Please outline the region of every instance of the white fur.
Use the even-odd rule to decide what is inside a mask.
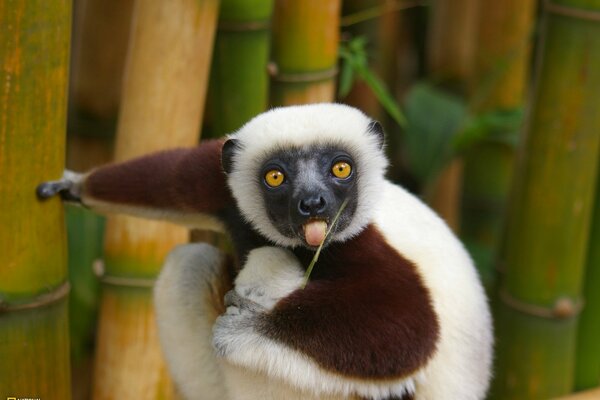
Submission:
[[[493,329],[485,294],[471,260],[462,245],[439,217],[417,198],[396,185],[386,182],[380,193],[382,200],[374,217],[375,224],[381,230],[389,244],[414,263],[431,295],[440,324],[441,334],[436,353],[424,370],[424,380],[417,384],[416,399],[456,399],[467,400],[484,399],[490,378],[493,353]]]
[[[82,203],[96,212],[103,214],[108,214],[119,213],[142,218],[167,221],[187,227],[191,229],[198,229],[209,230],[217,232],[225,232],[225,228],[222,222],[217,218],[209,214],[199,213],[186,213],[175,210],[169,210],[115,203],[100,200],[88,195],[82,196]]]
[[[279,108],[261,114],[250,121],[229,138],[237,139],[241,149],[233,158],[233,172],[228,175],[228,184],[244,217],[261,233],[278,245],[294,247],[302,244],[300,239],[285,237],[269,221],[257,182],[261,166],[260,161],[277,149],[284,149],[293,146],[305,146],[313,144],[338,144],[355,159],[358,176],[358,205],[356,216],[348,227],[334,236],[332,241],[344,241],[360,232],[370,220],[387,165],[387,161],[380,149],[380,144],[376,135],[367,133],[369,124],[372,120],[355,108],[340,104],[327,104],[323,103]]]
[[[215,302],[222,293],[218,286],[224,275],[222,257],[217,249],[205,244],[192,244],[177,247],[169,255],[164,265],[155,287],[154,298],[160,342],[170,373],[178,389],[187,400],[222,400],[228,398],[223,376],[216,359],[212,345],[211,333],[214,322],[218,315],[218,308]]]
[[[239,295],[260,305],[269,310],[273,308],[276,302],[290,294],[302,285],[304,272],[298,260],[291,251],[276,247],[263,247],[252,250],[249,254],[247,261],[235,280],[235,290]]]

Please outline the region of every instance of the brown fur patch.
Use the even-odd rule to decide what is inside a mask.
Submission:
[[[226,175],[222,169],[220,160],[223,140],[209,140],[194,148],[181,148],[155,153],[128,161],[104,166],[92,171],[85,182],[84,191],[84,202],[86,197],[113,203],[174,211],[214,213],[232,204],[233,200],[226,183]]]
[[[371,379],[394,379],[407,376],[423,366],[434,353],[439,335],[439,324],[432,306],[430,295],[416,271],[415,266],[387,243],[382,235],[374,226],[370,225],[358,236],[342,244],[334,244],[325,249],[316,265],[310,282],[305,289],[299,289],[278,303],[272,312],[266,316],[262,328],[266,335],[308,355],[324,368],[346,376]],[[306,255],[298,254],[303,262],[307,264]]]

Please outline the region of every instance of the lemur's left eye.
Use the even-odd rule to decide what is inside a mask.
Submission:
[[[350,164],[344,161],[340,161],[340,162],[335,163],[332,168],[332,172],[335,177],[342,179],[348,178],[352,172],[352,168]]]
[[[275,169],[268,171],[265,175],[265,180],[268,186],[273,187],[277,187],[281,185],[283,183],[285,176],[281,171]]]

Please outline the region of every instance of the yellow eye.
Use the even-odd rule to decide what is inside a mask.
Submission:
[[[265,180],[269,187],[277,187],[281,185],[283,183],[285,176],[281,171],[277,170],[269,170],[265,175]]]
[[[352,168],[350,164],[346,162],[341,161],[336,163],[335,163],[332,168],[332,172],[336,178],[344,179],[350,176],[352,169]]]

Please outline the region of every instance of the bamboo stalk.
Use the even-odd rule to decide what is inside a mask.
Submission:
[[[335,81],[339,39],[340,0],[276,0],[273,20],[272,53],[272,62],[270,66],[270,72],[272,76],[270,103],[274,105],[286,105],[333,101],[335,94]]]
[[[13,0],[0,2],[0,82],[2,89],[0,98],[0,211],[0,326],[0,399],[10,396],[70,399],[68,322],[66,296],[68,292],[65,231],[62,206],[57,198],[42,203],[36,199],[35,188],[38,183],[61,176],[64,164],[67,88],[71,14],[70,2],[66,1]]]
[[[429,73],[433,80],[441,83],[448,87],[458,94],[468,94],[467,84],[472,80],[474,71],[474,60],[479,14],[479,0],[436,0],[431,10],[430,22],[427,39],[427,61]]]
[[[598,389],[593,389],[588,391],[576,393],[568,396],[562,397],[559,399],[555,399],[558,400],[595,400],[599,398],[600,398],[600,388],[596,388]]]
[[[113,142],[120,99],[121,85],[133,10],[133,0],[79,0],[74,2],[72,65],[70,82],[67,149],[67,168],[76,171],[87,171],[112,159]],[[93,348],[99,298],[99,284],[91,266],[102,257],[102,239],[104,235],[105,218],[84,208],[68,206],[66,211],[68,239],[69,280],[72,288],[69,304],[72,372],[72,395],[74,399],[89,399],[91,395],[93,371]]]
[[[207,112],[207,119],[211,123],[211,137],[219,137],[237,130],[247,121],[267,109],[269,85],[267,70],[270,36],[270,22],[273,9],[273,0],[222,0],[221,5],[218,29],[212,63]]]
[[[549,398],[569,393],[572,389],[577,321],[577,315],[582,303],[581,290],[600,148],[600,115],[597,111],[600,93],[600,22],[551,13],[547,7],[534,100],[528,122],[527,136],[512,193],[502,254],[505,273],[500,294],[502,311],[499,316],[498,363],[494,394],[499,398]],[[560,2],[571,10],[588,9],[600,15],[600,2],[596,0],[593,8],[590,2],[567,0]]]
[[[478,0],[437,0],[433,5],[428,35],[428,68],[432,79],[459,95],[464,95],[468,92],[467,87],[469,83],[473,78],[476,35],[478,25],[479,5]],[[442,171],[436,181],[426,191],[426,198],[428,203],[447,223],[456,233],[460,229],[460,206],[464,164],[462,160],[454,160]]]
[[[588,245],[583,297],[585,302],[584,308],[579,320],[577,342],[575,381],[574,386],[575,390],[582,390],[600,386],[600,339],[600,292],[600,175],[600,169],[597,177],[595,203],[592,224]]]
[[[115,153],[115,161],[121,161],[167,147],[190,146],[197,143],[201,123],[218,8],[218,0],[182,0],[166,2],[159,0],[137,0],[134,9],[135,27],[131,33],[123,90]],[[116,291],[105,285],[101,303],[97,357],[95,367],[94,398],[135,397],[144,392],[144,398],[171,398],[171,390],[156,341],[152,339],[156,334],[154,324],[146,323],[154,318],[153,310],[149,306],[151,299],[150,287],[138,288],[134,286],[151,284],[158,273],[164,257],[173,246],[187,241],[187,230],[160,222],[141,220],[129,217],[117,216],[107,220],[105,240],[105,281],[122,278],[119,282],[124,287]],[[128,345],[138,340],[142,331],[147,339],[147,347],[137,346],[127,349]],[[147,362],[137,362],[133,369],[130,361],[136,359]],[[113,355],[128,353],[126,358]]]
[[[471,100],[473,111],[480,112],[503,109],[515,109],[523,106],[530,61],[530,52],[536,0],[516,0],[496,1],[488,0],[481,3],[479,10],[479,20],[476,35],[473,78],[471,90]],[[492,276],[493,260],[497,252],[508,193],[511,183],[514,160],[514,148],[509,144],[511,140],[497,140],[499,136],[510,138],[515,132],[498,132],[494,139],[488,140],[472,149],[465,155],[461,228],[462,237],[475,259],[477,265],[483,276]]]

